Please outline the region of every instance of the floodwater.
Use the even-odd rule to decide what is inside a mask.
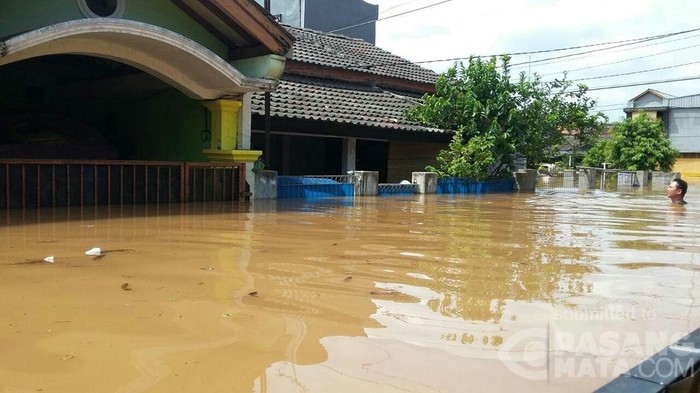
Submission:
[[[0,218],[0,392],[417,392],[589,392],[700,326],[700,200],[692,184],[686,207],[670,206],[662,191],[592,192],[546,192],[506,195],[369,197],[356,200],[271,201],[240,205],[220,204],[4,211]],[[99,257],[83,254],[94,246],[103,250]]]

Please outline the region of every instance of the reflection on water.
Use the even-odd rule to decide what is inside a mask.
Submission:
[[[606,365],[632,365],[674,340],[699,326],[697,275],[700,271],[699,198],[680,208],[669,205],[662,192],[557,192],[553,190],[536,194],[392,197],[315,201],[264,201],[249,205],[186,205],[5,212],[0,229],[0,307],[0,391],[105,392],[285,392],[370,391],[375,392],[590,391],[617,376],[615,368],[576,375],[576,384],[545,361],[560,353],[604,360]],[[579,345],[583,336],[595,339],[612,332],[641,337],[653,332],[656,342],[614,339],[615,346]],[[83,253],[92,247],[129,252],[109,252],[96,259]],[[552,340],[556,332],[571,333],[571,341]]]

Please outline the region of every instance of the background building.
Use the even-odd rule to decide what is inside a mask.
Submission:
[[[283,175],[325,175],[342,174],[352,170],[378,171],[380,182],[398,182],[411,179],[412,171],[424,171],[427,165],[437,165],[435,157],[439,151],[446,148],[453,135],[453,131],[428,128],[406,119],[404,110],[419,104],[424,93],[435,93],[436,73],[357,38],[288,26],[288,30],[294,38],[294,43],[286,61],[285,69],[278,88],[271,93],[271,144],[266,156],[269,168]],[[264,113],[264,93],[254,93],[252,99],[252,129],[251,148],[265,151]]]
[[[673,169],[685,176],[700,176],[700,94],[677,97],[651,89],[647,89],[630,100],[624,110],[628,117],[634,117],[642,113],[646,113],[652,117],[661,119],[672,146],[679,150],[681,155]]]
[[[326,32],[336,32],[351,37],[362,39],[375,45],[375,23],[362,24],[369,21],[375,21],[378,17],[378,5],[369,4],[362,0],[270,0],[271,12],[281,23],[295,27],[301,27]],[[264,5],[264,0],[256,0],[259,4]],[[350,26],[356,26],[348,29],[344,29]]]

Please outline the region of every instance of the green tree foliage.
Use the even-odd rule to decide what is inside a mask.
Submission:
[[[454,130],[455,134],[448,148],[437,155],[438,168],[427,168],[445,176],[469,177],[480,181],[491,176],[510,176],[516,154],[524,155],[530,167],[536,166],[553,153],[564,140],[563,130],[578,130],[577,136],[583,143],[597,136],[605,118],[601,113],[590,115],[595,102],[586,96],[586,87],[581,85],[573,89],[571,83],[564,80],[544,83],[538,75],[528,79],[522,72],[517,83],[511,82],[508,57],[502,57],[500,69],[496,57],[487,60],[471,57],[467,68],[460,62],[438,77],[435,94],[428,94],[423,97],[423,104],[409,109],[406,114],[408,118],[430,127]]]
[[[584,165],[599,166],[603,162],[609,162],[609,167],[629,170],[655,170],[670,171],[679,155],[678,150],[672,147],[669,139],[666,135],[661,120],[652,118],[646,114],[642,114],[633,118],[629,118],[613,127],[610,139],[602,139],[589,151],[584,159]]]
[[[610,158],[612,154],[612,140],[605,138],[601,138],[590,148],[582,160],[582,164],[585,166],[598,167],[602,167],[604,163],[610,163]]]

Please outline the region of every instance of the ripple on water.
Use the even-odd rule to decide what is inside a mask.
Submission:
[[[391,391],[390,382],[418,391],[460,391],[469,372],[469,387],[486,391],[557,391],[552,386],[521,379],[497,359],[503,348],[528,348],[528,341],[513,342],[531,329],[542,329],[555,317],[557,328],[593,335],[604,332],[645,333],[688,331],[699,321],[697,274],[700,261],[698,197],[693,196],[686,210],[671,210],[663,196],[598,192],[384,198],[366,198],[352,203],[320,204],[282,202],[259,211],[228,211],[224,205],[127,214],[114,210],[98,217],[31,218],[31,214],[8,218],[0,229],[0,262],[82,253],[91,246],[138,249],[144,252],[111,255],[98,261],[71,260],[66,264],[0,266],[1,304],[0,323],[14,338],[0,355],[0,370],[12,370],[2,384],[25,389],[26,376],[51,379],[58,392],[89,391],[91,386],[78,386],[87,374],[104,382],[103,390],[116,391],[146,377],[154,391],[173,391],[193,383],[192,373],[233,391],[249,391],[276,377],[274,371],[290,372],[280,377],[298,388],[320,380],[327,386],[351,382],[353,391]],[[577,380],[576,387],[589,392],[614,375],[598,380]],[[406,369],[427,364],[442,372],[404,373]],[[34,358],[43,363],[31,370],[18,370],[20,364],[31,364]],[[74,358],[61,362],[61,373],[54,373],[56,360],[72,354]],[[624,358],[631,350],[627,347],[610,358]],[[610,317],[609,312],[622,310],[624,319]],[[133,291],[119,288],[127,280]],[[396,374],[383,373],[389,363]],[[514,381],[508,390],[499,381]],[[224,377],[235,369],[237,378]]]

